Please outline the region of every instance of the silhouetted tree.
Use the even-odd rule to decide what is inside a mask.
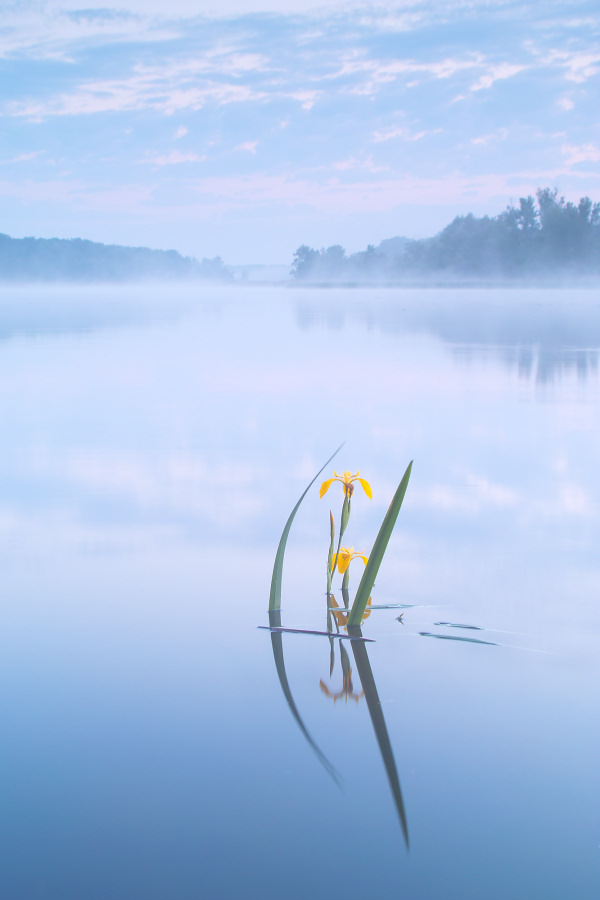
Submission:
[[[326,250],[316,251],[304,245],[296,251],[293,267],[294,277],[301,279],[348,281],[446,277],[491,278],[547,277],[553,273],[600,274],[600,205],[585,197],[576,205],[559,196],[557,189],[546,187],[537,191],[536,198],[529,196],[520,198],[518,205],[510,205],[496,217],[476,217],[472,214],[457,217],[435,237],[417,241],[391,240],[383,243],[399,248],[396,256],[380,252],[370,244],[366,250],[347,257],[342,247],[335,245]]]

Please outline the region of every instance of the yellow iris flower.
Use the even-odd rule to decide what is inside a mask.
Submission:
[[[367,496],[372,500],[372,490],[370,484],[364,479],[359,477],[359,471],[353,477],[349,471],[345,471],[343,475],[339,475],[334,471],[334,477],[323,482],[320,489],[320,497],[322,498],[328,490],[331,485],[334,481],[339,481],[343,486],[345,495],[351,497],[354,490],[354,486],[353,482],[358,481],[363,488]]]
[[[362,558],[366,567],[369,558],[362,553],[355,552],[353,548],[345,547],[341,547],[338,554],[334,554],[332,561],[332,570],[334,569],[337,561],[337,567],[339,572],[343,575],[347,569],[351,561],[356,558]]]
[[[348,617],[346,613],[349,612],[340,609],[333,594],[330,594],[331,611],[339,627],[346,627]],[[361,621],[365,621],[371,614],[371,608],[372,599],[370,596],[369,598],[366,609]]]

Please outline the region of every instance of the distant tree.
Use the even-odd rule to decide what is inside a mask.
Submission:
[[[313,272],[320,255],[319,252],[305,245],[301,245],[295,252],[293,258],[291,274],[295,279],[302,280],[309,278]]]
[[[64,281],[91,282],[180,279],[197,277],[202,278],[227,279],[232,276],[219,257],[201,262],[182,256],[175,251],[164,251],[114,245],[107,245],[79,239],[41,239],[31,238],[15,239],[0,234],[0,280],[23,281]]]
[[[520,197],[518,205],[511,204],[496,217],[467,215],[457,217],[434,237],[421,240],[391,239],[382,243],[395,248],[392,254],[369,245],[366,250],[347,257],[343,248],[337,244],[319,252],[304,245],[295,252],[292,271],[294,277],[325,281],[418,278],[497,278],[510,279],[534,276],[547,278],[555,273],[600,274],[600,205],[583,196],[577,204],[565,201],[556,188],[545,187],[538,190],[535,196]]]

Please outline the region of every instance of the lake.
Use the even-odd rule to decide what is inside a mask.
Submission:
[[[3,739],[0,894],[8,900],[187,900],[193,898],[452,898],[597,899],[600,888],[600,409],[600,299],[596,290],[323,288],[233,286],[9,288],[0,291],[0,548],[3,582],[0,654]],[[327,632],[326,568],[330,508],[339,521],[343,488],[336,482],[321,500],[318,485],[336,472],[359,472],[372,486],[372,501],[356,486],[347,543],[367,555],[407,464],[414,459],[410,485],[372,594],[373,609],[361,628],[366,641],[265,630],[274,557],[287,517],[309,482],[342,441],[345,445],[311,488],[292,523],[284,564],[280,622],[288,628]],[[364,569],[359,558],[350,565],[352,594]]]

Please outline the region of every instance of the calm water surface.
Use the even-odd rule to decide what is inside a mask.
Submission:
[[[3,289],[0,299],[0,549],[3,583],[0,637],[0,693],[2,728],[0,896],[13,900],[187,900],[193,898],[531,898],[600,897],[600,519],[600,300],[594,291],[172,289]],[[265,632],[272,563],[283,524],[305,486],[342,439],[347,442],[330,468],[359,470],[373,485],[373,501],[356,489],[348,542],[367,553],[406,465],[414,458],[412,481],[372,597],[377,606],[362,628],[370,643],[335,642],[333,666],[327,637]],[[342,505],[338,484],[320,501],[317,482],[300,509],[287,546],[281,617],[284,627],[326,630],[325,570],[329,509]],[[363,563],[352,565],[354,588]]]

